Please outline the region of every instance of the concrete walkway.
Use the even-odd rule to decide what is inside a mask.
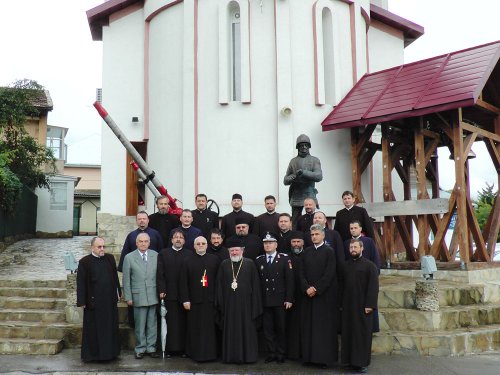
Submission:
[[[148,358],[141,360],[135,360],[132,351],[123,351],[116,361],[105,363],[81,363],[79,349],[65,349],[60,353],[52,356],[28,355],[0,355],[0,374],[62,374],[69,373],[88,374],[121,373],[152,374],[166,373],[171,374],[349,374],[354,372],[339,366],[326,370],[302,366],[299,362],[287,361],[284,365],[265,364],[262,357],[256,364],[239,366],[223,364],[219,362],[198,364],[188,359],[174,358],[164,360]],[[77,237],[70,239],[39,239],[23,240],[12,245],[0,254],[0,279],[23,280],[65,280],[68,272],[64,269],[63,255],[67,250],[72,251],[77,260],[89,253],[91,237]],[[369,374],[415,374],[430,375],[467,374],[496,375],[500,373],[500,352],[460,357],[427,357],[411,355],[376,355],[372,357],[372,363],[369,369]]]

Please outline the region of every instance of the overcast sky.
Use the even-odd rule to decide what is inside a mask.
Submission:
[[[49,113],[49,124],[69,128],[66,142],[68,146],[68,163],[100,164],[100,132],[101,122],[92,105],[95,100],[95,89],[101,86],[102,43],[92,41],[85,11],[101,4],[102,0],[16,0],[2,2],[0,6],[0,85],[7,85],[18,79],[27,78],[36,80],[49,90],[54,103],[54,110]],[[498,18],[500,11],[500,0],[476,0],[472,2],[457,0],[389,0],[389,10],[424,27],[426,33],[405,50],[405,62],[410,62],[500,39],[500,29]],[[487,181],[496,184],[497,178],[489,157],[484,157],[484,148],[477,143],[472,147],[479,157],[471,161],[471,191],[478,191]],[[440,166],[441,186],[445,189],[452,189],[453,172],[453,164]],[[441,157],[444,163],[447,157]]]

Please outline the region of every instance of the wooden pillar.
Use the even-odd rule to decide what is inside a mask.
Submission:
[[[423,127],[423,117],[418,118],[418,124],[415,124],[414,129],[415,155],[416,173],[417,185],[416,183],[417,191],[417,200],[426,199],[428,196],[426,182],[425,165],[426,167],[425,157],[424,137],[422,133]],[[417,222],[417,228],[419,236],[418,253],[420,258],[428,253],[429,253],[427,233],[428,224],[426,215],[418,215]]]
[[[362,199],[361,180],[361,176],[362,172],[361,167],[361,157],[360,159],[361,152],[359,142],[359,127],[354,127],[356,128],[351,128],[351,154],[352,176],[352,186],[353,192],[358,201]]]
[[[391,174],[392,170],[392,165],[390,152],[389,129],[389,125],[385,122],[382,126],[382,138],[381,142],[382,148],[382,161],[383,167],[382,171],[383,175],[383,195],[384,201],[392,201],[392,178]],[[393,218],[389,216],[384,217],[383,230],[383,242],[384,246],[385,260],[389,260],[392,262],[393,258],[394,246],[393,236],[394,230]]]
[[[454,230],[456,234],[460,255],[460,259],[466,263],[469,263],[471,259],[469,249],[469,242],[467,216],[467,191],[465,179],[465,172],[464,157],[468,156],[463,154],[463,131],[461,123],[462,121],[462,111],[460,107],[453,116],[452,125],[453,144],[455,167],[455,181],[456,179],[455,189],[457,209],[457,222]]]

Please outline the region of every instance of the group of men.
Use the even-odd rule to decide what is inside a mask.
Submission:
[[[307,365],[326,367],[334,365],[338,359],[338,334],[341,334],[341,362],[364,372],[370,363],[371,335],[378,330],[377,299],[380,262],[373,238],[373,223],[364,209],[354,205],[353,193],[346,191],[342,197],[345,207],[337,213],[333,229],[328,228],[326,214],[316,210],[316,201],[307,197],[303,202],[305,213],[297,219],[297,226],[292,229],[292,217],[289,213],[276,214],[276,199],[272,196],[265,197],[266,212],[256,217],[244,211],[241,194],[234,194],[232,198],[233,211],[221,218],[220,229],[218,216],[207,208],[207,197],[203,194],[196,195],[196,210],[183,210],[180,219],[168,213],[168,200],[165,196],[157,199],[158,212],[149,216],[144,211],[137,214],[137,229],[130,233],[125,240],[118,266],[112,256],[104,253],[104,239],[97,237],[92,240],[92,253],[80,261],[78,273],[78,305],[84,307],[82,357],[84,361],[114,359],[119,352],[116,304],[121,294],[116,271],[123,272],[123,297],[130,309],[136,337],[135,358],[158,357],[158,301],[163,300],[167,313],[166,352],[170,355],[187,356],[199,362],[216,360],[220,356],[225,363],[252,363],[258,360],[258,331],[262,329],[268,352],[265,362],[283,363],[286,358],[300,360]],[[100,325],[103,316],[107,327]]]

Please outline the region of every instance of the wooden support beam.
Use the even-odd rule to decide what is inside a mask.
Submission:
[[[444,241],[445,236],[450,224],[455,209],[456,201],[456,197],[455,190],[454,188],[449,200],[448,213],[444,214],[439,224],[438,225],[436,230],[433,244],[432,243],[430,254],[437,259],[439,257],[441,250],[441,245]]]
[[[484,142],[489,153],[496,170],[497,170],[497,173],[500,173],[500,152],[499,150],[500,146],[500,142],[499,144],[495,144],[494,140],[488,139],[484,139]]]
[[[358,146],[360,135],[358,126],[354,128],[351,128],[351,155],[352,177],[352,186],[353,192],[358,199],[362,199],[361,181],[361,177],[362,173],[360,163],[360,157],[359,153],[361,149]]]
[[[463,130],[462,125],[468,125],[462,122],[462,110],[460,107],[454,115],[453,121],[452,125],[455,168],[455,188],[457,203],[457,226],[455,227],[458,237],[458,243],[460,254],[460,259],[469,264],[470,260],[469,243],[467,229],[467,204],[466,200],[467,192],[467,188],[465,180],[465,171],[464,160],[462,159],[463,151]]]
[[[361,159],[360,164],[360,174],[362,175],[372,160],[373,157],[377,151],[375,148],[368,148],[362,155],[360,159]]]
[[[388,123],[382,123],[382,137],[381,141],[382,149],[382,163],[383,185],[383,198],[385,202],[392,200],[392,177],[391,173],[393,168],[391,160],[390,149],[390,143],[388,139],[389,127]],[[391,216],[385,216],[383,226],[383,239],[386,258],[392,262],[394,250],[393,231],[393,221]]]
[[[369,125],[364,128],[365,129],[363,133],[358,132],[358,135],[356,145],[357,149],[356,152],[359,156],[365,147],[366,147],[370,140],[373,133],[376,128],[376,124],[372,125]]]
[[[423,127],[423,117],[420,117],[414,128],[414,139],[415,159],[417,184],[417,200],[426,199],[427,193],[425,167],[427,164],[425,158],[425,152],[424,137],[422,133]],[[417,226],[419,237],[418,250],[419,258],[427,254],[429,250],[428,245],[428,236],[426,236],[428,225],[426,215],[419,215],[417,221]]]
[[[481,99],[479,99],[476,101],[476,105],[490,112],[495,114],[500,115],[500,108],[497,107]]]
[[[466,161],[468,157],[471,150],[472,145],[476,139],[477,137],[477,133],[472,133],[468,135],[467,135],[463,141],[464,145],[464,151],[462,157],[463,160]]]
[[[479,226],[471,200],[468,196],[467,198],[467,220],[469,228],[473,238],[476,245],[476,250],[473,255],[473,259],[477,261],[490,261],[490,258],[487,252],[484,240]]]
[[[483,228],[483,232],[482,233],[483,237],[486,241],[487,245],[487,251],[491,259],[493,260],[496,243],[497,237],[500,230],[500,199],[499,195],[497,195],[487,220]]]
[[[476,133],[481,136],[487,138],[488,138],[497,142],[500,142],[500,134],[496,134],[483,129],[469,124],[464,122],[460,122],[460,127],[464,130],[466,130],[472,133]]]
[[[416,261],[420,259],[418,253],[414,247],[412,239],[411,234],[407,229],[405,220],[406,216],[394,216],[395,224],[400,234],[401,239],[406,250],[407,260]]]
[[[426,149],[425,147],[425,151],[424,162],[426,166],[429,163],[432,156],[436,150],[440,140],[434,139],[429,143],[428,143]]]
[[[408,183],[409,181],[409,176],[406,172],[406,171],[400,163],[401,162],[397,161],[394,164],[394,166],[399,176],[403,183]]]

